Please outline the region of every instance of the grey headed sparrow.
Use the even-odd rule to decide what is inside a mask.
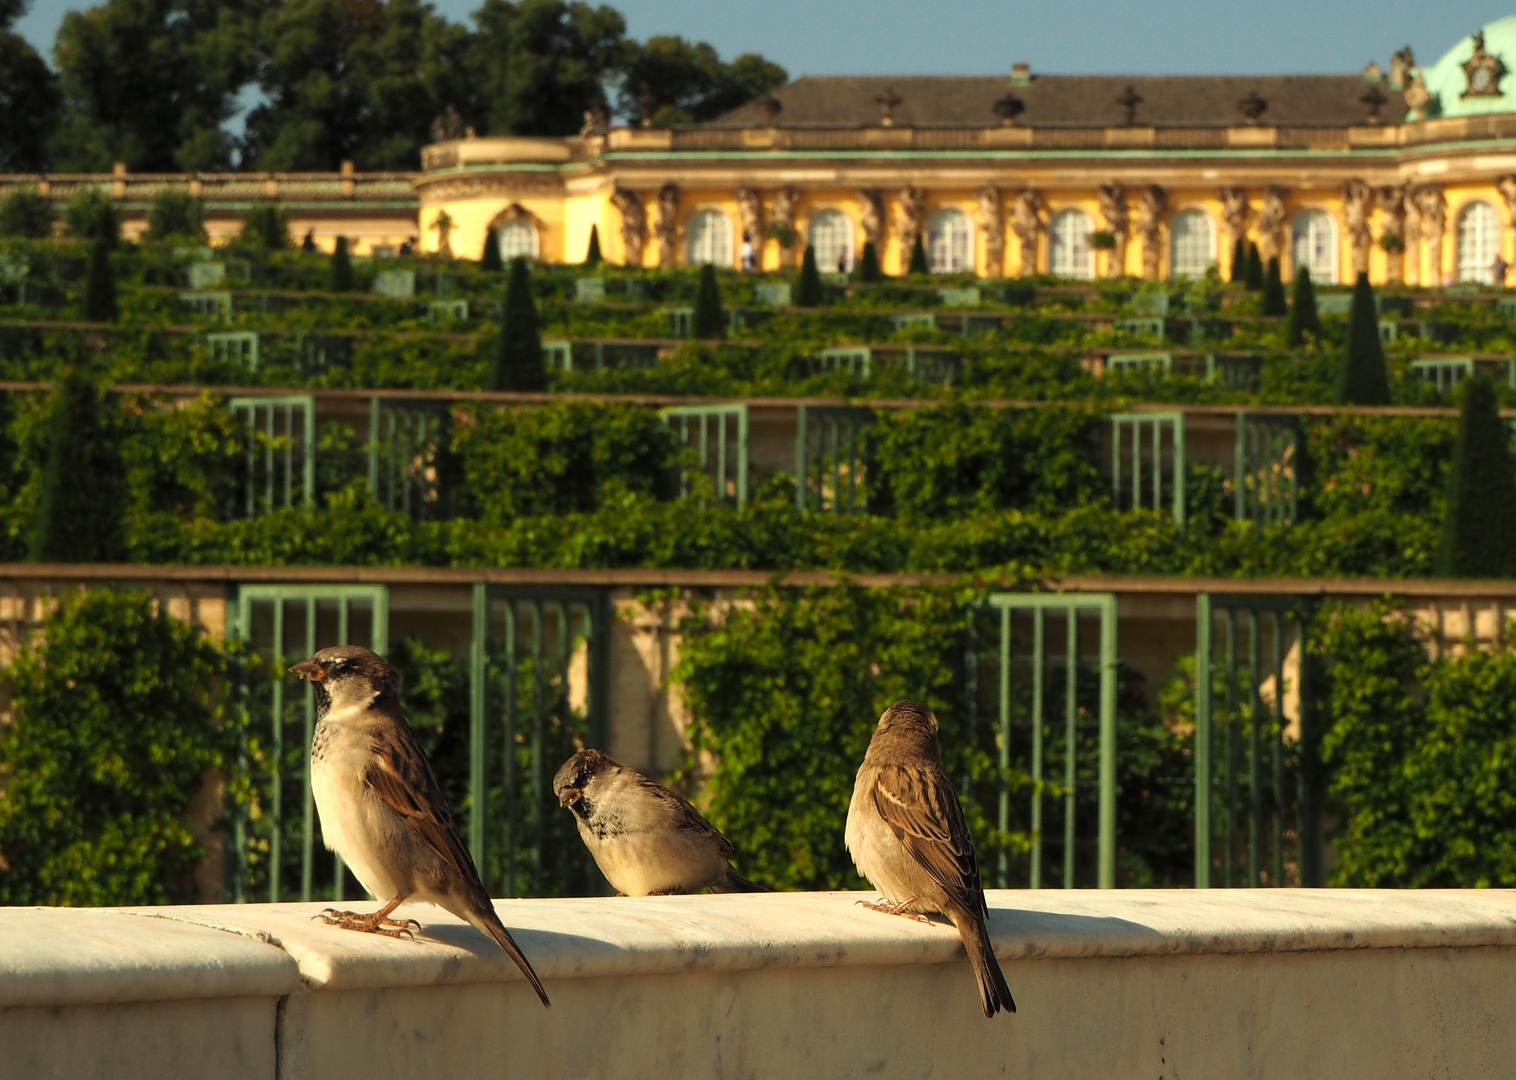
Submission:
[[[868,908],[927,921],[925,914],[943,914],[957,929],[978,982],[984,1014],[989,1018],[1003,1008],[1013,1013],[1017,1009],[993,950],[987,927],[987,909],[976,859],[962,809],[942,764],[936,714],[924,704],[901,699],[882,714],[856,778],[846,823],[845,842],[859,872],[883,893],[888,903],[865,903]]]
[[[389,917],[403,901],[422,901],[441,907],[493,938],[516,964],[546,1006],[550,1003],[538,977],[494,909],[435,776],[400,707],[398,674],[385,660],[367,648],[349,645],[323,649],[288,670],[314,684],[317,721],[311,748],[311,786],[326,846],[342,858],[371,895],[388,901],[377,913],[365,914],[329,909],[320,916],[333,926],[403,938],[419,923]]]
[[[621,894],[629,896],[694,893],[708,887],[713,892],[767,891],[741,875],[729,865],[736,852],[732,844],[685,799],[639,772],[616,762],[599,750],[587,749],[572,756],[554,777],[554,794],[574,815],[581,836],[607,881]]]

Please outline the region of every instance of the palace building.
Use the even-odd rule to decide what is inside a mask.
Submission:
[[[422,249],[478,258],[488,229],[497,231],[503,253],[553,262],[581,262],[594,227],[607,259],[635,266],[740,265],[745,237],[762,269],[793,267],[809,242],[823,271],[851,266],[866,241],[874,242],[886,273],[901,273],[920,234],[933,271],[995,277],[1047,273],[1076,279],[1126,275],[1155,279],[1230,272],[1234,240],[1243,236],[1280,262],[1286,277],[1304,264],[1317,282],[1346,282],[1365,269],[1374,283],[1438,284],[1488,282],[1496,253],[1516,262],[1516,74],[1515,15],[1464,38],[1432,66],[1419,66],[1409,49],[1356,75],[1256,76],[1059,76],[1016,64],[1008,77],[806,77],[708,124],[675,128],[605,127],[589,120],[580,136],[565,138],[466,138],[429,145],[416,180]]]

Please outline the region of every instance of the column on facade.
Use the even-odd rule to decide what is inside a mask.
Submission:
[[[1114,236],[1114,247],[1109,250],[1106,271],[1106,277],[1116,278],[1125,275],[1130,214],[1124,187],[1116,183],[1101,186],[1099,190],[1099,203],[1106,229]]]
[[[1135,230],[1142,243],[1142,272],[1145,279],[1154,280],[1158,279],[1161,262],[1161,231],[1162,217],[1167,201],[1166,191],[1158,184],[1146,185],[1139,194],[1135,224]]]
[[[1443,239],[1446,222],[1446,200],[1442,189],[1436,185],[1426,184],[1417,187],[1413,194],[1422,234],[1427,243],[1427,257],[1425,274],[1422,285],[1437,287],[1444,283]]]
[[[865,244],[873,244],[875,256],[882,263],[884,252],[885,200],[882,191],[878,189],[863,189],[858,192],[860,219]],[[860,248],[859,257],[861,261],[862,252]]]
[[[1018,240],[1020,264],[1019,275],[1024,277],[1035,275],[1040,271],[1039,240],[1042,227],[1042,217],[1043,203],[1039,193],[1034,189],[1029,189],[1019,194],[1013,204],[1011,228]]]
[[[1352,178],[1344,182],[1342,190],[1342,211],[1345,235],[1349,243],[1354,279],[1359,274],[1368,272],[1371,237],[1369,217],[1373,207],[1373,191],[1366,182],[1357,178]]]
[[[1504,202],[1507,214],[1507,229],[1503,231],[1503,239],[1500,245],[1501,257],[1509,263],[1516,262],[1516,243],[1507,243],[1504,238],[1507,234],[1516,233],[1516,175],[1508,175],[1497,178],[1496,186]]]
[[[610,199],[622,217],[620,233],[624,249],[623,263],[628,267],[640,268],[643,264],[645,246],[648,234],[648,226],[646,210],[641,197],[638,193],[617,186]]]
[[[1227,253],[1229,260],[1236,251],[1238,240],[1246,242],[1248,226],[1252,217],[1252,211],[1245,188],[1237,187],[1219,189],[1218,195],[1222,205],[1222,215],[1230,237],[1231,243]],[[1240,273],[1240,269],[1228,265],[1227,272],[1228,278],[1236,278]]]
[[[922,231],[926,200],[926,193],[913,185],[909,185],[899,193],[896,211],[896,235],[899,248],[897,272],[903,275],[908,272],[912,252],[916,239]]]
[[[1382,185],[1375,194],[1375,201],[1380,214],[1380,246],[1385,252],[1386,265],[1385,284],[1398,285],[1405,281],[1404,268],[1410,247],[1407,234],[1406,185]],[[1398,240],[1399,250],[1395,250]]]
[[[657,201],[658,215],[654,230],[658,245],[658,264],[660,268],[672,268],[678,265],[677,247],[678,233],[678,217],[680,201],[680,188],[670,181],[658,190]]]
[[[788,246],[776,240],[778,253],[778,269],[784,270],[794,259],[803,258],[803,244],[796,228],[796,210],[800,195],[799,189],[793,185],[785,185],[775,192],[770,208],[769,219],[774,231],[793,238]]]
[[[985,259],[984,277],[999,278],[1005,274],[1004,257],[1005,225],[1000,191],[992,185],[987,185],[976,191],[976,199],[980,229],[984,237]]]
[[[1260,257],[1265,266],[1271,258],[1280,258],[1283,264],[1283,233],[1286,214],[1285,201],[1287,190],[1279,185],[1270,185],[1265,191],[1258,214],[1255,230]]]

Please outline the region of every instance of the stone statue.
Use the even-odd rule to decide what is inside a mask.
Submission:
[[[1232,251],[1235,251],[1237,241],[1246,239],[1248,226],[1252,217],[1252,213],[1246,189],[1237,187],[1219,189],[1218,196],[1222,204],[1222,217],[1232,240]],[[1241,270],[1233,268],[1232,275],[1240,275]]]
[[[1404,226],[1403,238],[1405,247],[1404,258],[1406,271],[1405,280],[1407,284],[1418,284],[1420,280],[1420,266],[1419,247],[1421,236],[1421,217],[1415,203],[1413,186],[1407,183],[1402,185],[1403,198]]]
[[[744,187],[737,190],[736,196],[742,233],[746,235],[757,248],[763,245],[763,217],[761,197],[755,188]]]
[[[861,211],[861,223],[866,242],[874,243],[877,255],[882,245],[882,238],[885,214],[884,194],[878,189],[865,189],[858,192]]]
[[[1284,202],[1288,190],[1280,186],[1272,185],[1267,188],[1257,217],[1256,232],[1260,258],[1266,266],[1270,259],[1280,257],[1282,248],[1282,236],[1286,213]]]
[[[640,267],[643,261],[643,253],[648,233],[648,227],[646,211],[641,198],[637,193],[619,187],[614,190],[611,201],[623,217],[620,232],[625,250],[625,266]]]
[[[1406,253],[1409,249],[1406,226],[1407,222],[1406,184],[1380,186],[1375,195],[1375,201],[1381,216],[1380,238],[1382,248],[1386,238],[1397,238],[1401,245],[1399,252],[1385,246],[1387,267],[1386,278],[1388,284],[1402,284]]]
[[[911,184],[901,191],[898,202],[896,234],[901,243],[904,260],[908,261],[916,239],[921,231],[925,207],[925,192]]]
[[[445,111],[434,118],[430,126],[431,142],[436,143],[455,140],[459,138],[463,131],[462,119],[454,106],[450,105]]]
[[[996,279],[1004,275],[1004,248],[1005,228],[1000,191],[992,185],[986,185],[976,192],[980,228],[985,238],[986,276]]]
[[[1425,83],[1423,73],[1418,69],[1415,74],[1414,79],[1404,90],[1404,101],[1410,112],[1410,121],[1418,121],[1426,118],[1426,109],[1430,102],[1432,96]]]
[[[1107,228],[1115,237],[1115,244],[1110,252],[1106,275],[1113,278],[1122,276],[1125,269],[1130,214],[1124,187],[1119,184],[1102,185],[1099,190],[1100,210]]]
[[[1423,285],[1435,287],[1443,285],[1443,238],[1446,222],[1446,199],[1440,187],[1429,184],[1415,188],[1412,197],[1419,219],[1422,235],[1427,240],[1429,261],[1428,273],[1429,279]]]
[[[1158,277],[1161,254],[1161,226],[1162,214],[1166,204],[1166,191],[1156,184],[1144,186],[1139,196],[1135,226],[1135,230],[1142,242],[1143,277],[1154,280]]]
[[[1351,246],[1354,275],[1367,272],[1371,238],[1369,218],[1373,203],[1373,192],[1369,185],[1361,179],[1352,178],[1344,182],[1342,190],[1344,227]]]
[[[1496,186],[1504,201],[1508,217],[1508,222],[1516,228],[1516,175],[1507,174],[1496,178]]]
[[[1406,80],[1410,72],[1416,65],[1410,45],[1391,55],[1388,80],[1389,87],[1393,91],[1400,91],[1405,88]]]
[[[793,235],[796,229],[795,221],[796,209],[800,193],[795,185],[786,185],[776,192],[771,205],[770,219],[772,228],[776,230],[787,230]],[[792,242],[788,247],[781,243],[781,264],[785,261],[785,251],[792,252],[791,258],[803,257],[803,245]]]
[[[677,265],[678,212],[680,199],[680,188],[672,183],[666,183],[659,190],[657,198],[658,216],[655,226],[655,234],[658,241],[659,267],[664,268],[671,268]]]
[[[1042,225],[1041,218],[1042,205],[1039,193],[1033,188],[1020,193],[1013,204],[1011,226],[1018,239],[1021,263],[1020,272],[1022,276],[1030,276],[1038,272],[1038,240]]]

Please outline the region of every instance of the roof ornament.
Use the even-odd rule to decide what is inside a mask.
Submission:
[[[894,125],[893,113],[895,108],[902,103],[902,99],[894,92],[893,87],[888,87],[883,94],[876,96],[874,100],[881,110],[880,125],[884,127],[890,127]]]
[[[1127,126],[1135,125],[1137,108],[1144,100],[1142,96],[1137,93],[1134,86],[1128,85],[1121,96],[1115,99],[1116,103],[1124,108],[1126,113],[1125,122]]]
[[[1423,72],[1417,68],[1412,82],[1404,89],[1404,101],[1410,112],[1409,119],[1413,121],[1426,120],[1426,110],[1432,99],[1431,93],[1426,85]]]
[[[1257,125],[1261,117],[1268,107],[1267,101],[1258,94],[1256,90],[1250,90],[1249,94],[1238,102],[1238,108],[1248,125]]]
[[[456,140],[462,135],[463,129],[462,119],[455,107],[449,105],[447,109],[432,120],[430,127],[431,141],[435,143]]]
[[[1380,110],[1388,101],[1388,96],[1382,91],[1378,85],[1371,84],[1366,92],[1358,100],[1368,109],[1367,124],[1377,126],[1380,122]]]
[[[992,107],[994,113],[1001,121],[1004,126],[1014,126],[1017,117],[1025,111],[1025,104],[1021,99],[1013,94],[1008,93],[995,101]]]
[[[1384,81],[1384,73],[1375,60],[1371,59],[1362,72],[1362,77],[1365,82],[1372,83],[1376,83]]]
[[[1399,91],[1404,89],[1411,71],[1415,68],[1415,60],[1411,47],[1408,45],[1391,56],[1388,81],[1391,91]]]
[[[1500,97],[1499,81],[1508,71],[1502,60],[1486,52],[1484,31],[1479,31],[1472,35],[1473,54],[1462,66],[1467,80],[1467,88],[1460,97]]]

